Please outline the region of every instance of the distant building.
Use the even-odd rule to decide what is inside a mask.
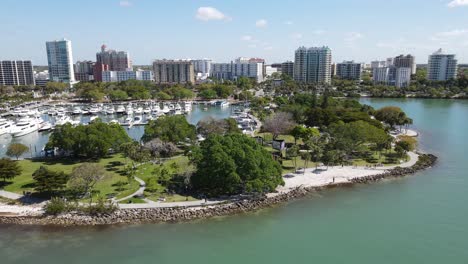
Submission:
[[[103,71],[102,74],[102,82],[118,82],[130,80],[152,81],[154,79],[153,76],[153,72],[151,71],[145,71],[141,70],[143,71]]]
[[[75,75],[75,79],[78,81],[84,81],[82,82],[90,81],[94,80],[94,71],[95,63],[91,61],[78,61],[74,66]]]
[[[17,61],[0,61],[0,86],[4,86],[9,85],[13,86],[24,85],[33,85],[35,84],[34,80],[33,69],[31,61],[23,61],[19,60]]]
[[[371,64],[371,69],[379,68],[384,67],[388,66],[387,65],[386,61],[372,61]]]
[[[223,80],[235,80],[241,77],[245,77],[253,79],[257,82],[262,82],[264,79],[264,60],[256,58],[252,59],[244,58],[237,58],[234,62],[228,63],[213,63],[212,66],[211,76],[218,79]]]
[[[294,78],[294,62],[290,61],[286,61],[281,64],[281,69],[282,73],[291,77],[292,78]]]
[[[157,60],[153,62],[154,79],[156,83],[163,84],[178,84],[195,83],[195,77],[194,66],[191,61],[183,60]]]
[[[42,72],[35,72],[34,74],[35,84],[36,86],[45,87],[47,83],[48,81],[49,83],[49,75],[48,70],[46,70]]]
[[[75,82],[73,66],[73,62],[72,49],[71,41],[65,39],[59,40],[46,42],[47,55],[48,59],[49,77],[50,81],[67,83],[71,85]]]
[[[411,81],[412,69],[414,68],[408,67],[395,67],[395,86],[399,88],[405,88],[409,86]]]
[[[441,48],[435,52],[429,56],[428,64],[427,79],[433,81],[444,81],[456,78],[457,72],[457,62],[455,54],[444,54]]]
[[[331,50],[327,47],[315,47],[309,48],[301,47],[296,50],[295,54],[294,71],[294,78],[297,82],[304,83],[316,83],[331,84],[331,65],[332,57]]]
[[[102,74],[105,71],[109,71],[109,65],[105,64],[103,64],[100,62],[96,62],[94,66],[93,75],[94,81],[101,82],[103,81]]]
[[[264,76],[268,77],[273,75],[273,74],[278,72],[278,69],[273,67],[270,65],[265,65],[265,73],[266,75]]]
[[[364,64],[362,63],[357,63],[353,61],[344,61],[344,62],[336,64],[336,76],[344,80],[356,80],[358,81],[362,79],[362,73],[364,68]]]
[[[332,63],[331,66],[331,76],[332,78],[337,75],[337,65],[336,63]]]
[[[202,80],[207,78],[208,77],[209,77],[211,70],[212,60],[208,59],[200,59],[196,60],[192,60],[192,63],[194,67],[194,70],[196,77],[197,80]]]
[[[107,46],[103,44],[101,47],[101,52],[96,53],[96,61],[97,63],[101,63],[109,66],[109,70],[112,71],[131,71],[133,70],[132,63],[130,56],[127,52],[123,51],[107,50]]]
[[[398,68],[411,68],[411,74],[416,74],[416,66],[415,57],[409,54],[405,56],[404,55],[400,55],[394,58],[393,61],[393,65]]]

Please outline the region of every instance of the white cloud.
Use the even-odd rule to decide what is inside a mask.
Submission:
[[[258,46],[255,44],[249,44],[248,47],[251,48],[255,48]]]
[[[255,27],[262,28],[263,28],[267,26],[268,24],[267,20],[263,19],[259,19],[261,20],[257,20],[255,24],[257,26]]]
[[[285,21],[284,24],[287,25],[292,25],[295,23],[292,21]]]
[[[353,42],[360,39],[364,37],[363,34],[362,34],[358,32],[348,32],[345,37],[345,41],[348,42]]]
[[[217,9],[212,7],[199,7],[196,14],[196,19],[204,21],[217,20],[231,20],[231,18],[227,16]]]
[[[468,29],[456,29],[454,30],[443,32],[436,33],[434,37],[436,38],[453,37],[458,37],[463,35],[468,34]]]
[[[120,1],[119,4],[121,7],[128,7],[132,6],[132,3],[129,1],[122,0],[124,1]]]
[[[452,8],[457,7],[464,6],[468,6],[468,0],[454,0],[448,3],[448,7]]]
[[[241,37],[241,40],[246,41],[252,41],[255,39],[251,36],[249,35],[245,35]]]
[[[273,47],[272,46],[268,46],[264,48],[264,50],[269,51],[273,50]]]
[[[300,33],[294,33],[290,35],[291,38],[297,40],[302,39],[303,35]]]

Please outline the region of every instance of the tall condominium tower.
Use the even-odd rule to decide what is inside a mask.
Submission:
[[[127,52],[123,51],[107,50],[107,46],[102,44],[101,48],[101,52],[96,53],[96,62],[99,63],[104,64],[109,66],[109,70],[112,71],[132,71],[132,63],[129,55]]]
[[[50,41],[46,43],[50,80],[56,82],[61,82],[73,84],[75,82],[73,66],[73,62],[71,41],[65,39],[61,39],[63,40]]]
[[[286,61],[281,64],[281,68],[282,74],[288,75],[289,77],[293,78],[294,76],[294,62],[290,61]]]
[[[33,73],[33,69],[31,61],[0,61],[0,86],[5,85],[17,86],[18,85],[35,85]]]
[[[157,60],[153,62],[154,79],[156,83],[169,84],[179,83],[181,84],[190,83],[194,84],[195,80],[194,67],[192,61],[182,60]]]
[[[394,58],[393,61],[394,66],[398,68],[411,68],[411,74],[416,74],[416,66],[415,57],[409,54],[405,56],[404,55],[400,55]]]
[[[433,81],[445,81],[451,79],[455,79],[457,74],[457,61],[454,54],[444,54],[441,48],[435,52],[429,56],[428,65],[427,79]]]
[[[315,47],[309,48],[301,47],[296,50],[295,54],[294,71],[294,79],[299,82],[304,83],[316,83],[331,84],[331,65],[332,57],[331,50],[327,47]]]

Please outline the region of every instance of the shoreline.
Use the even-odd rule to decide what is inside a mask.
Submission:
[[[395,167],[371,170],[373,169],[365,170],[370,173],[360,175],[356,177],[339,178],[334,175],[335,180],[331,183],[329,176],[325,178],[327,181],[318,186],[313,183],[308,185],[306,184],[285,186],[278,188],[278,192],[269,194],[256,198],[234,201],[226,201],[213,205],[209,205],[193,207],[166,207],[144,208],[120,209],[110,214],[106,214],[98,216],[92,216],[74,213],[69,213],[56,216],[32,215],[15,215],[6,213],[0,214],[0,224],[56,226],[86,226],[105,225],[150,223],[173,222],[181,222],[222,216],[226,216],[255,211],[273,206],[304,197],[311,193],[331,188],[346,187],[362,184],[374,183],[384,179],[399,178],[407,176],[431,167],[436,163],[437,157],[431,154],[420,154],[417,161],[414,161],[406,167]]]

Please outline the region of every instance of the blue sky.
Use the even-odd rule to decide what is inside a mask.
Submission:
[[[265,58],[268,63],[293,59],[294,50],[299,46],[328,46],[332,49],[334,61],[355,60],[364,62],[394,56],[403,53],[415,54],[418,63],[426,63],[428,55],[440,47],[448,52],[457,54],[459,61],[468,63],[468,0],[286,0],[281,1],[251,0],[125,0],[1,0],[0,7],[1,26],[0,59],[29,59],[38,65],[46,65],[45,41],[66,37],[72,41],[74,61],[88,59],[95,60],[95,54],[104,42],[109,48],[129,51],[135,64],[150,64],[152,60],[166,58],[211,58],[219,62],[229,61],[240,56]]]

